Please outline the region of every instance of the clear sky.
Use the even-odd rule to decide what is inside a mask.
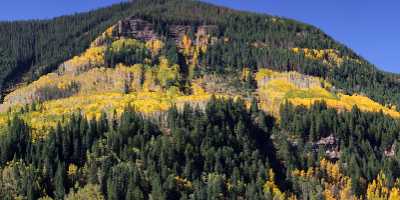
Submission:
[[[202,0],[204,1],[237,9],[252,11],[287,17],[314,25],[320,28],[335,39],[348,46],[383,70],[400,73],[400,1],[396,0],[379,1],[375,0],[333,0],[329,1],[313,0],[300,1],[288,0]],[[75,1],[67,0],[13,0],[1,2],[0,11],[0,20],[37,19],[50,18],[56,16],[89,10],[98,7],[109,5],[118,2],[122,0],[79,0]]]

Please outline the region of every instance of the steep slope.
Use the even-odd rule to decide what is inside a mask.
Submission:
[[[41,76],[54,70],[62,62],[74,55],[78,54],[85,50],[93,39],[95,38],[108,27],[114,24],[121,18],[127,17],[132,9],[132,4],[122,4],[96,10],[91,12],[55,18],[51,20],[38,20],[11,22],[0,22],[0,89],[2,97],[19,84],[33,81]]]
[[[93,41],[90,47],[83,53],[61,64],[55,72],[43,76],[33,83],[23,86],[6,96],[0,108],[3,113],[0,117],[4,125],[10,114],[18,112],[22,106],[34,104],[31,109],[25,110],[21,116],[32,128],[34,140],[47,136],[48,131],[62,121],[63,117],[78,112],[82,113],[90,119],[99,119],[102,113],[119,116],[125,107],[132,106],[138,111],[151,116],[159,115],[175,105],[181,108],[185,104],[203,107],[213,94],[221,98],[239,98],[246,99],[248,105],[252,100],[256,100],[264,111],[279,117],[279,109],[282,103],[288,101],[296,105],[310,106],[317,101],[326,101],[328,106],[341,110],[351,110],[353,106],[358,106],[362,111],[377,112],[382,111],[383,113],[396,118],[400,117],[400,113],[390,107],[386,107],[362,95],[347,95],[336,89],[327,81],[322,78],[299,74],[298,72],[279,72],[264,68],[260,68],[255,72],[245,66],[242,71],[224,72],[232,75],[232,80],[227,80],[220,73],[210,74],[216,70],[203,65],[208,62],[208,54],[213,54],[212,50],[221,41],[226,45],[234,45],[236,41],[215,35],[215,30],[220,28],[215,25],[200,25],[193,33],[192,39],[190,35],[193,27],[186,25],[169,24],[167,29],[169,33],[165,35],[155,32],[155,25],[146,20],[135,17],[130,17],[110,27],[106,31]],[[340,68],[345,59],[360,63],[361,61],[347,57],[341,57],[339,50],[326,50],[322,51],[294,48],[287,50],[298,54],[303,53],[305,57],[311,60],[321,60],[329,68]]]
[[[338,43],[318,29],[314,27],[291,20],[264,15],[236,11],[194,1],[174,0],[152,0],[148,1],[137,0],[130,3],[119,5],[89,13],[58,18],[47,21],[17,22],[5,22],[0,25],[2,39],[0,43],[1,54],[0,65],[4,77],[0,79],[6,84],[1,91],[6,92],[7,88],[13,88],[17,83],[35,80],[41,75],[54,70],[56,66],[71,56],[81,53],[97,35],[107,27],[128,16],[136,16],[144,19],[154,24],[153,32],[165,35],[173,35],[169,28],[169,24],[195,27],[202,24],[217,25],[216,35],[231,40],[232,44],[227,45],[222,42],[218,42],[207,57],[203,67],[219,72],[240,70],[247,65],[253,70],[264,67],[270,67],[280,71],[285,70],[295,70],[299,72],[321,77],[331,82],[337,87],[344,90],[348,93],[362,93],[383,104],[398,105],[400,86],[398,75],[381,72],[346,47]],[[337,65],[342,66],[333,68],[328,66],[324,59],[313,59],[303,53],[296,53],[289,50],[293,48],[308,49],[317,51],[334,50],[343,58]],[[30,72],[24,76],[23,71]],[[31,35],[35,32],[41,35]],[[75,24],[77,28],[70,28]],[[29,31],[35,29],[40,31]]]
[[[400,155],[399,146],[400,114],[397,109],[399,90],[398,75],[381,72],[347,48],[314,27],[290,20],[264,15],[236,11],[189,0],[137,0],[77,16],[63,17],[66,27],[71,21],[82,19],[84,27],[77,28],[76,35],[68,36],[69,31],[55,37],[60,49],[26,50],[27,54],[45,52],[60,53],[61,58],[51,61],[47,58],[34,58],[47,64],[32,64],[25,69],[38,75],[30,78],[25,74],[14,73],[12,80],[26,82],[6,94],[0,108],[0,199],[75,199],[84,198],[117,200],[122,199],[371,199],[400,199]],[[9,68],[18,71],[22,65],[15,64]],[[7,58],[26,59],[11,53]],[[86,20],[93,20],[93,24],[86,26]],[[29,23],[52,23],[56,20]],[[30,42],[31,37],[20,40]]]

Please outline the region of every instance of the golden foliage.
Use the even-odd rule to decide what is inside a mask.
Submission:
[[[284,72],[282,73],[266,69],[260,69],[256,76],[259,96],[261,103],[261,108],[272,113],[277,115],[279,111],[279,107],[281,103],[287,100],[295,105],[302,105],[309,106],[313,104],[317,101],[325,101],[329,107],[338,109],[339,110],[350,110],[356,105],[360,110],[370,112],[378,112],[382,111],[383,113],[393,117],[400,118],[400,113],[393,109],[380,104],[365,96],[359,95],[357,94],[349,95],[331,92],[331,84],[324,80],[319,78],[300,74],[296,72]]]
[[[46,137],[50,127],[56,127],[57,123],[63,121],[63,116],[67,116],[80,111],[82,114],[86,115],[88,119],[96,118],[97,120],[100,117],[102,112],[112,115],[115,110],[118,116],[128,106],[132,106],[139,112],[149,115],[166,111],[173,105],[180,107],[187,103],[194,105],[204,105],[211,97],[211,95],[204,92],[198,92],[192,95],[182,95],[177,88],[171,87],[166,92],[160,91],[162,90],[152,92],[144,91],[133,92],[126,94],[119,92],[104,92],[89,94],[84,94],[56,100],[47,101],[41,104],[39,109],[21,114],[20,117],[26,121],[33,131],[32,136],[33,141]],[[8,113],[0,113],[1,128],[6,125],[8,117]],[[19,106],[13,108],[13,110],[19,110]]]
[[[280,104],[286,100],[298,97],[302,99],[319,98],[329,99],[333,99],[337,98],[334,94],[330,93],[326,88],[331,88],[330,84],[323,80],[319,78],[300,74],[296,72],[289,72],[281,73],[274,71],[266,69],[260,69],[256,74],[255,78],[257,82],[258,88],[258,92],[261,104],[261,108],[272,113],[277,115],[279,111]]]
[[[104,59],[105,47],[103,46],[94,46],[96,47],[91,47],[85,51],[82,55],[73,57],[72,59],[66,62],[62,65],[64,69],[60,69],[65,73],[72,73],[76,74],[87,70],[91,68],[103,66],[105,61]]]
[[[163,48],[164,48],[165,44],[160,40],[156,39],[153,39],[147,42],[146,43],[146,47],[151,51],[153,55],[155,55],[159,54],[160,50]]]
[[[183,50],[184,55],[188,56],[189,54],[190,56],[190,53],[192,45],[192,41],[189,36],[185,34],[185,36],[184,34],[181,40],[181,46]]]
[[[69,177],[70,176],[75,176],[78,170],[78,167],[74,164],[69,164],[67,173]]]
[[[338,163],[334,163],[329,161],[325,159],[322,159],[318,167],[312,167],[306,170],[300,170],[296,169],[292,172],[291,176],[296,179],[305,182],[309,182],[311,183],[316,181],[320,183],[324,188],[323,194],[325,199],[330,199],[335,200],[333,199],[348,200],[354,200],[359,199],[353,194],[352,189],[351,181],[350,177],[343,175],[340,168]]]
[[[311,59],[315,60],[319,60],[328,65],[329,66],[338,66],[342,65],[345,60],[350,60],[354,61],[358,63],[361,63],[361,61],[357,59],[350,58],[349,56],[342,57],[340,52],[338,50],[334,49],[312,49],[304,48],[302,49],[297,47],[291,49],[293,53],[300,54],[304,54],[305,57]]]
[[[389,199],[389,197],[391,194],[392,193],[390,188],[388,187],[388,183],[385,174],[382,172],[380,172],[375,180],[368,184],[367,193],[367,199],[370,200],[384,200]],[[397,195],[394,193],[398,192],[398,189],[397,188],[393,188],[393,196]]]
[[[252,76],[251,71],[248,67],[244,67],[242,70],[241,76],[241,80],[244,81],[248,80],[249,77]]]
[[[158,67],[158,71],[157,78],[160,83],[161,87],[166,88],[169,81],[170,82],[174,82],[178,81],[179,75],[179,66],[175,64],[175,65],[170,66],[168,59],[164,58],[166,57],[161,57],[160,59],[160,63]]]
[[[281,191],[275,183],[275,175],[272,169],[271,168],[268,172],[268,176],[269,175],[268,179],[264,185],[264,192],[269,193],[272,195],[273,199],[275,199],[284,200],[286,195],[285,193]]]
[[[65,200],[103,200],[105,199],[101,192],[100,186],[96,185],[89,184],[81,188],[79,188],[76,192],[72,190],[70,192],[65,198]]]
[[[152,68],[146,65],[144,75],[143,90],[146,91],[156,91],[158,87],[156,86],[156,82],[157,72],[155,68]]]
[[[137,49],[135,48],[141,49],[145,48],[146,45],[143,43],[135,39],[122,38],[115,41],[111,44],[111,46],[110,50],[114,52],[120,52],[125,49]]]

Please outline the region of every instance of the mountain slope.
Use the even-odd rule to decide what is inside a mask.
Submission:
[[[84,14],[58,18],[48,21],[25,22],[29,24],[52,24],[64,18],[63,26],[75,26],[61,34],[53,30],[57,25],[50,25],[43,32],[56,48],[32,50],[19,44],[15,46],[28,54],[60,54],[55,61],[50,57],[25,58],[15,51],[6,58],[35,61],[30,67],[20,64],[8,65],[4,70],[16,70],[6,79],[13,90],[6,92],[0,108],[0,199],[75,199],[82,198],[103,199],[398,199],[400,189],[399,122],[400,113],[396,110],[399,92],[398,75],[381,72],[350,50],[314,27],[291,20],[265,15],[242,12],[189,0],[137,0]],[[7,35],[21,42],[32,42],[37,48],[41,45],[30,37],[12,36],[13,30]],[[19,26],[19,22],[10,22],[8,26]],[[40,29],[33,25],[29,29]]]
[[[245,66],[249,66],[253,69],[267,66],[282,70],[290,69],[311,75],[319,76],[332,82],[339,87],[349,93],[363,93],[380,103],[397,105],[399,92],[398,75],[385,73],[378,70],[373,66],[359,57],[349,49],[335,41],[314,27],[291,20],[278,18],[270,16],[235,11],[193,1],[184,1],[174,0],[168,1],[156,0],[144,1],[138,0],[128,4],[118,5],[93,12],[76,16],[69,16],[47,21],[9,22],[0,24],[1,34],[1,66],[3,78],[0,77],[0,81],[4,81],[3,92],[17,83],[35,80],[41,75],[55,69],[56,66],[68,58],[83,51],[99,32],[110,26],[118,20],[130,16],[138,16],[153,21],[156,25],[156,32],[163,32],[168,23],[177,24],[191,24],[195,26],[202,24],[218,25],[217,35],[224,36],[233,40],[237,48],[233,49],[226,47],[222,44],[213,50],[217,55],[210,64],[220,71],[224,68],[240,69]],[[286,50],[296,47],[321,50],[328,49],[337,49],[341,56],[352,58],[348,60],[345,59],[339,68],[328,69],[319,60],[309,60],[300,55],[295,56]],[[256,50],[249,48],[250,44],[262,47]],[[32,35],[30,29],[43,30],[36,31],[38,35]],[[23,77],[23,71],[30,72]],[[16,31],[25,27],[26,31]],[[240,48],[247,51],[234,51]],[[89,29],[89,34],[82,34]],[[73,24],[80,25],[73,28]],[[43,48],[44,44],[48,48]]]

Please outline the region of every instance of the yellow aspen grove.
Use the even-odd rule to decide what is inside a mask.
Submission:
[[[328,199],[353,200],[358,200],[357,196],[353,194],[351,181],[350,177],[343,175],[341,171],[338,163],[334,163],[325,159],[321,159],[319,163],[319,167],[311,167],[307,170],[303,170],[295,169],[291,174],[294,179],[300,181],[300,184],[313,184],[316,182],[320,183],[323,189],[322,194],[324,197],[324,199]]]
[[[68,176],[72,176],[76,175],[77,171],[78,171],[78,167],[76,165],[72,164],[71,163],[68,167],[68,171],[67,172]]]
[[[188,79],[190,80],[194,78],[194,74],[196,67],[198,64],[199,51],[200,50],[196,49],[193,51],[193,55],[190,62],[189,61],[189,66]]]
[[[241,80],[244,81],[248,80],[249,76],[251,76],[251,72],[249,68],[248,67],[244,67],[242,70],[241,76]]]
[[[356,105],[361,111],[378,112],[382,111],[385,114],[393,117],[400,118],[400,113],[391,107],[387,107],[369,98],[369,97],[357,94],[349,95],[331,91],[332,84],[320,78],[301,74],[293,71],[287,72],[279,72],[267,69],[260,69],[255,76],[258,88],[257,90],[260,100],[262,103],[262,109],[271,112],[277,116],[279,112],[278,108],[283,102],[287,101],[297,106],[303,105],[308,107],[318,101],[325,101],[328,107],[329,107],[341,110],[350,110]]]
[[[190,53],[192,45],[192,41],[189,36],[185,34],[186,35],[183,35],[181,42],[181,47],[182,45],[184,55],[188,56],[189,54],[190,56]]]
[[[335,198],[331,189],[331,188],[326,186],[324,192],[323,191],[324,197],[324,199],[327,200],[336,200],[336,198]]]
[[[351,179],[347,178],[346,177],[344,185],[345,184],[344,188],[340,191],[340,200],[356,200],[357,198],[353,195],[352,190],[352,186]]]
[[[378,175],[376,179],[375,179],[370,183],[368,185],[367,191],[367,195],[366,195],[368,200],[386,200],[390,198],[390,196],[394,196],[391,198],[394,198],[399,195],[399,193],[398,195],[399,190],[398,188],[394,188],[390,189],[388,186],[388,183],[385,174],[381,171]]]
[[[268,179],[264,185],[264,192],[266,193],[270,193],[274,199],[281,200],[285,200],[285,198],[286,194],[280,190],[276,184],[275,183],[275,174],[271,168],[268,172],[269,177],[268,178]]]
[[[170,67],[169,62],[167,58],[163,57],[160,58],[160,63],[158,67],[158,71],[157,78],[160,83],[161,87],[166,88],[168,83],[177,81],[179,76],[179,66],[175,64],[171,66]]]
[[[151,40],[146,43],[146,47],[151,51],[153,56],[159,54],[160,50],[165,46],[163,42],[161,40],[155,39],[153,39]]]
[[[155,90],[155,73],[153,69],[151,67],[147,66],[146,68],[145,66],[144,79],[143,86],[143,90],[146,91]]]
[[[389,200],[399,200],[400,198],[400,190],[397,188],[393,188],[390,193],[389,198]]]

